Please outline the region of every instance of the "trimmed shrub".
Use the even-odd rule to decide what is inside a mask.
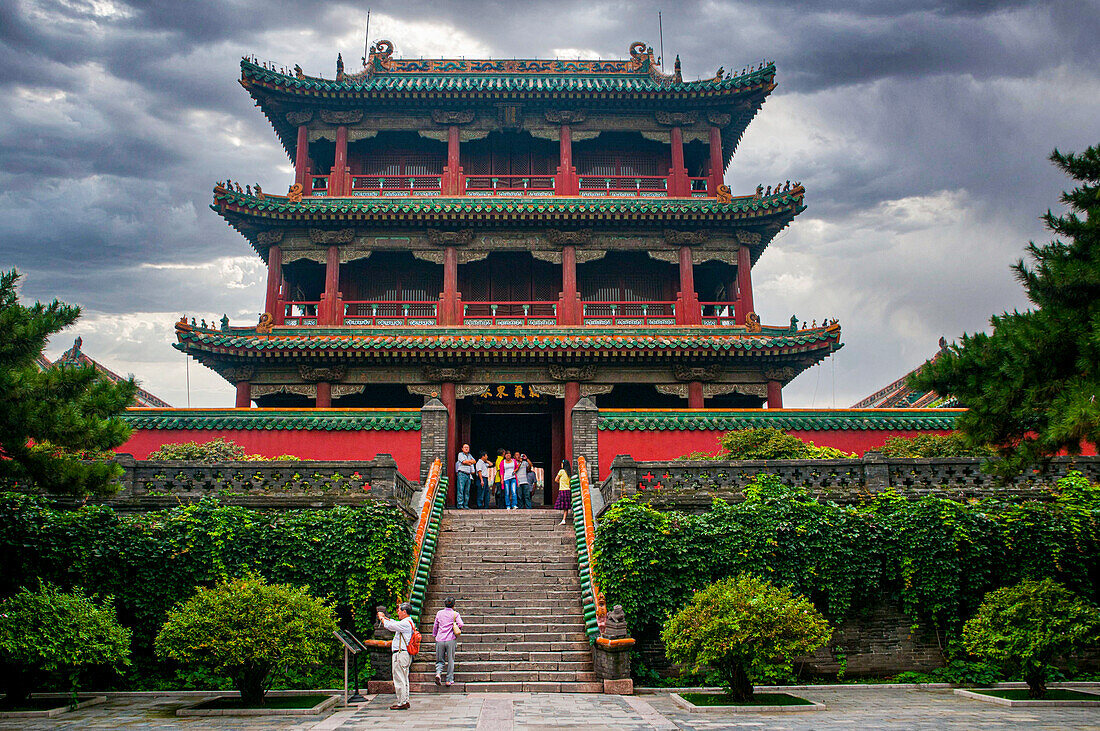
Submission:
[[[969,444],[962,433],[952,433],[947,435],[921,434],[914,437],[895,436],[888,439],[877,451],[888,457],[897,458],[974,458],[991,459],[996,456],[994,450],[986,446],[974,446]]]
[[[213,588],[200,588],[194,596],[170,610],[165,623],[154,641],[157,654],[184,664],[202,667],[230,678],[247,706],[262,706],[265,694],[278,674],[318,663],[333,641],[332,636],[336,626],[334,608],[309,594],[308,587],[269,584],[255,574],[220,582]]]
[[[738,430],[727,432],[720,437],[719,442],[725,452],[720,458],[725,459],[756,460],[801,459],[826,459],[855,458],[854,454],[846,453],[832,447],[818,447],[795,436],[778,429],[769,427],[765,428]]]
[[[98,604],[80,589],[65,593],[50,583],[42,583],[36,591],[24,589],[0,602],[0,671],[9,702],[18,703],[25,700],[32,690],[42,689],[47,682],[64,683],[67,690],[75,694],[81,672],[93,666],[104,666],[116,669],[129,664],[131,631],[119,625],[112,601],[109,597]]]
[[[149,454],[147,459],[153,461],[186,461],[202,463],[216,463],[226,461],[297,461],[301,458],[291,455],[281,455],[273,457],[245,453],[244,447],[230,440],[219,437],[206,442],[189,442],[165,444]]]
[[[1039,581],[1025,580],[1013,586],[999,589],[988,593],[973,618],[967,621],[963,629],[963,640],[969,653],[1000,662],[1010,668],[1019,669],[1028,685],[1029,697],[1039,699],[1045,697],[1048,668],[1054,659],[1080,651],[1100,641],[1100,608],[1090,604],[1050,578]]]
[[[718,671],[732,698],[739,701],[751,700],[753,693],[752,676],[762,672],[789,669],[795,656],[809,653],[827,642],[832,632],[828,623],[808,599],[749,574],[743,574],[717,582],[695,594],[690,603],[669,620],[661,635],[666,647],[666,655],[671,661],[688,665],[697,673],[709,667]]]

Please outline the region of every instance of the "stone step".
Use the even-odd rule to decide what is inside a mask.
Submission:
[[[422,683],[410,683],[410,688],[413,693],[507,693],[519,692],[546,693],[603,693],[604,688],[602,682],[517,682],[498,682],[456,683],[450,687],[435,686],[434,682]]]
[[[517,671],[502,670],[487,672],[475,672],[460,670],[456,665],[455,682],[469,683],[476,682],[592,682],[596,680],[595,671],[561,671],[551,670]],[[426,683],[434,681],[434,670],[430,672],[410,672],[410,682]]]
[[[542,661],[466,661],[460,652],[456,657],[456,671],[468,673],[511,671],[552,671],[593,672],[593,662],[591,658],[587,661],[550,663]],[[426,660],[422,661],[418,659],[412,666],[411,670],[415,673],[434,673],[435,660]]]
[[[463,599],[466,603],[497,599],[538,597],[543,598],[560,598],[581,597],[581,590],[574,588],[558,587],[550,588],[529,586],[523,589],[509,591],[489,586],[478,586],[474,587],[466,587]]]
[[[513,643],[542,642],[587,642],[587,637],[584,632],[578,631],[569,632],[535,632],[525,633],[521,636],[511,633],[481,633],[468,636],[464,632],[460,639],[470,642],[475,636],[480,643],[497,642],[510,648]],[[426,640],[428,636],[424,636],[422,643]]]
[[[520,651],[500,650],[492,647],[475,644],[466,645],[460,644],[455,658],[459,664],[482,662],[542,662],[554,664],[569,663],[591,663],[593,660],[591,648],[586,644],[574,651],[561,650],[555,651]],[[422,664],[434,666],[434,645],[430,653],[425,644],[413,665],[418,666]]]

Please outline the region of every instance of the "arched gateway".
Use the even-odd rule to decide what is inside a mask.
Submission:
[[[775,85],[772,64],[695,81],[659,71],[650,48],[637,42],[623,61],[395,59],[389,42],[379,42],[356,74],[339,65],[334,80],[287,72],[245,58],[240,81],[270,122],[296,169],[287,195],[227,180],[215,185],[213,207],[268,263],[267,294],[258,326],[199,328],[180,322],[177,346],[237,385],[237,407],[415,407],[437,393],[448,413],[448,454],[464,441],[476,449],[521,448],[547,469],[572,455],[572,411],[585,396],[603,408],[779,407],[782,385],[841,346],[837,323],[763,325],[754,308],[750,269],[772,240],[804,207],[804,188],[787,180],[733,197],[722,177],[742,134]]]

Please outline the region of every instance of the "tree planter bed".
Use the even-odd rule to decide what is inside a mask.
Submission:
[[[330,709],[338,703],[340,697],[310,693],[287,693],[273,696],[269,695],[263,707],[244,707],[238,696],[219,696],[180,708],[176,712],[176,716],[292,716],[321,714]]]
[[[1027,697],[1027,688],[998,688],[994,689],[973,690],[959,689],[954,690],[954,694],[959,696],[1010,707],[1040,708],[1045,707],[1100,707],[1100,694],[1062,688],[1049,688],[1047,692],[1048,698],[1042,699],[1034,699]]]
[[[825,704],[807,700],[803,698],[780,692],[781,693],[756,693],[750,703],[738,703],[728,699],[727,694],[717,693],[670,693],[670,698],[679,706],[691,712],[724,712],[747,713],[794,712],[826,710]],[[702,704],[697,705],[694,701],[701,700]],[[713,704],[706,702],[713,700]]]
[[[61,693],[35,693],[29,699],[30,707],[25,710],[17,709],[9,710],[0,704],[0,718],[35,718],[54,717],[72,711],[106,702],[106,696],[78,696],[78,701],[75,706],[69,707],[68,703],[70,695]]]

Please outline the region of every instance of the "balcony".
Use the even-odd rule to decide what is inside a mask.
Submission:
[[[666,327],[691,324],[692,308],[677,301],[582,301],[574,311],[561,302],[527,301],[460,302],[460,312],[454,319],[453,325],[463,327],[550,327],[582,325],[588,327]],[[352,301],[338,300],[336,310],[338,315],[332,323],[325,322],[323,301],[282,301],[279,310],[283,317],[276,324],[291,327],[312,327],[325,326],[379,328],[409,328],[442,326],[445,321],[440,318],[442,301]],[[700,302],[695,312],[695,322],[707,327],[736,327],[735,302]]]
[[[477,197],[549,197],[557,195],[578,195],[582,197],[625,197],[648,198],[683,197],[672,193],[676,180],[674,176],[604,176],[582,175],[573,177],[574,189],[572,193],[562,192],[562,181],[555,175],[525,176],[499,175],[459,175],[456,183],[448,189],[446,182],[447,174],[435,175],[395,175],[387,176],[349,175],[345,176],[344,194],[338,194],[332,175],[308,175],[304,193],[306,197],[427,197],[449,195]],[[714,196],[709,177],[687,177],[687,197],[704,198]]]

